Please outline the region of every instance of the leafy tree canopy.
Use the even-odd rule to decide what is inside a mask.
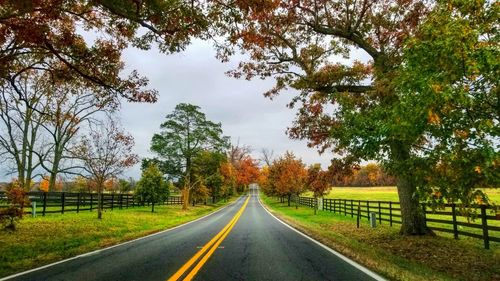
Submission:
[[[147,79],[133,70],[126,79],[119,73],[123,70],[124,64],[120,57],[122,51],[130,45],[145,50],[156,44],[162,52],[169,53],[181,51],[189,44],[192,38],[206,38],[210,35],[206,32],[211,22],[218,14],[216,7],[203,0],[188,1],[152,0],[145,1],[123,0],[101,0],[97,1],[79,0],[0,0],[0,78],[9,79],[29,69],[42,69],[52,72],[53,78],[68,80],[81,79],[91,87],[95,87],[96,95],[108,96],[115,95],[126,97],[129,101],[141,101],[152,102],[156,100],[156,91],[147,89]],[[94,41],[84,37],[85,32],[97,35]]]
[[[156,165],[148,165],[148,167],[142,171],[141,179],[137,183],[137,187],[136,194],[145,202],[152,203],[152,212],[154,211],[154,207],[155,203],[159,203],[167,198],[169,194],[169,189],[168,185],[165,181],[162,174]]]
[[[393,115],[400,121],[392,126],[392,130],[417,140],[418,155],[411,163],[420,173],[415,178],[421,188],[421,196],[444,201],[471,203],[487,202],[487,198],[477,187],[500,187],[500,126],[500,95],[498,90],[500,73],[500,56],[498,27],[500,8],[498,4],[490,1],[454,1],[450,3],[440,0],[413,38],[406,43],[404,62],[400,68],[399,86],[400,102]],[[430,196],[437,193],[441,196]]]
[[[208,151],[221,153],[229,147],[229,138],[223,135],[221,124],[207,120],[205,114],[200,111],[200,107],[190,104],[182,103],[177,105],[172,113],[166,116],[166,121],[160,125],[161,132],[154,135],[151,142],[151,149],[158,156],[158,160],[163,164],[162,166],[169,177],[190,182],[193,174],[193,160],[204,152]]]

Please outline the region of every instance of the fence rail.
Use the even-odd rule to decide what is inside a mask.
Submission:
[[[480,205],[477,209],[479,212],[473,218],[466,218],[460,215],[459,209],[460,205],[454,204],[445,204],[442,209],[434,210],[422,203],[422,208],[424,212],[427,225],[432,231],[451,233],[456,240],[461,236],[465,236],[484,240],[484,248],[489,249],[490,242],[500,242],[500,214],[492,214],[495,207],[484,205]],[[399,202],[389,201],[358,200],[348,199],[335,199],[325,198],[320,202],[314,202],[315,198],[308,197],[291,198],[294,203],[297,199],[298,204],[313,208],[317,206],[324,211],[328,211],[337,214],[359,219],[365,219],[369,221],[371,212],[375,213],[379,224],[387,223],[391,226],[402,223],[401,216],[401,207]]]
[[[43,214],[59,213],[63,214],[69,212],[91,211],[97,209],[98,201],[98,193],[82,193],[60,192],[28,192],[27,196],[31,202],[35,202],[36,205],[35,210],[37,214]],[[104,193],[101,198],[102,208],[112,210],[116,208],[120,209],[146,205],[138,197],[133,194],[112,194]],[[159,204],[170,205],[177,205],[182,204],[182,200],[180,196],[169,196]],[[6,192],[0,192],[0,207],[7,207]],[[31,208],[26,208],[26,213],[30,213],[33,212],[33,204]]]

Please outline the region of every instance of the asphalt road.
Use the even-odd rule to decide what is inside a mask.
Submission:
[[[253,193],[246,207],[234,226],[195,276],[193,280],[275,280],[282,281],[305,280],[374,280],[377,276],[360,267],[356,266],[286,226],[270,215],[259,202],[257,195]],[[216,213],[190,224],[169,231],[115,247],[96,252],[15,277],[8,280],[99,280],[103,281],[120,280],[137,280],[164,281],[171,277],[207,243],[231,221],[242,207],[247,198],[243,197],[233,204]]]

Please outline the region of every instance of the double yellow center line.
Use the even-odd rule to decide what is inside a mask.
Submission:
[[[249,201],[250,197],[248,197],[241,208],[239,210],[229,223],[215,236],[206,244],[187,262],[171,277],[166,281],[178,281],[198,260],[198,262],[194,267],[187,275],[183,280],[186,281],[192,280],[197,273],[219,246],[222,242],[227,236],[237,222],[241,216],[247,205]]]

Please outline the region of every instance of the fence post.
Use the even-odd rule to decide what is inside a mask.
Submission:
[[[379,200],[378,204],[379,214],[378,213],[379,218],[379,222],[380,226],[382,224],[381,211],[381,203]]]
[[[119,209],[122,209],[123,205],[123,194],[119,194]]]
[[[486,207],[485,205],[481,205],[481,215],[482,223],[483,235],[484,245],[485,249],[489,249],[489,240],[488,229],[486,213]]]
[[[64,214],[65,202],[65,192],[62,192],[61,197],[62,204],[61,207],[61,214]]]
[[[346,204],[347,200],[345,198],[344,201],[344,216],[347,216],[347,205]]]
[[[333,204],[334,204],[333,209],[334,215],[336,212],[336,203],[337,199],[333,199]]]
[[[129,194],[126,194],[126,207],[128,210],[129,204]]]
[[[366,203],[367,201],[367,206],[366,204],[367,208],[367,216],[369,222],[370,220],[370,215],[369,217],[370,209],[370,204],[368,203],[370,203],[367,199]]]
[[[92,211],[93,207],[93,193],[90,193],[90,211]]]
[[[36,207],[37,209],[36,204],[37,206],[36,202],[37,203],[36,201],[32,201],[31,203],[32,213],[32,217],[36,217]]]
[[[360,205],[358,205],[357,216],[357,228],[359,228],[360,224],[360,211],[361,213],[360,209]]]
[[[350,202],[351,200],[351,216],[352,218],[354,214],[353,211],[353,201],[351,198]]]
[[[393,224],[392,209],[392,201],[390,201],[389,204],[389,209],[390,223],[391,228]]]
[[[111,199],[111,210],[113,210],[114,206],[114,194],[113,192]]]
[[[456,211],[456,207],[455,203],[452,203],[452,213],[453,227],[454,239],[458,239],[458,229],[457,224]]]
[[[423,203],[422,205],[424,220],[426,226],[427,224],[427,218],[426,213],[427,215],[426,208],[426,203]]]
[[[42,216],[45,216],[47,203],[47,192],[44,192],[43,197],[43,205]]]
[[[77,196],[77,213],[79,213],[80,203],[81,193],[79,192]]]

